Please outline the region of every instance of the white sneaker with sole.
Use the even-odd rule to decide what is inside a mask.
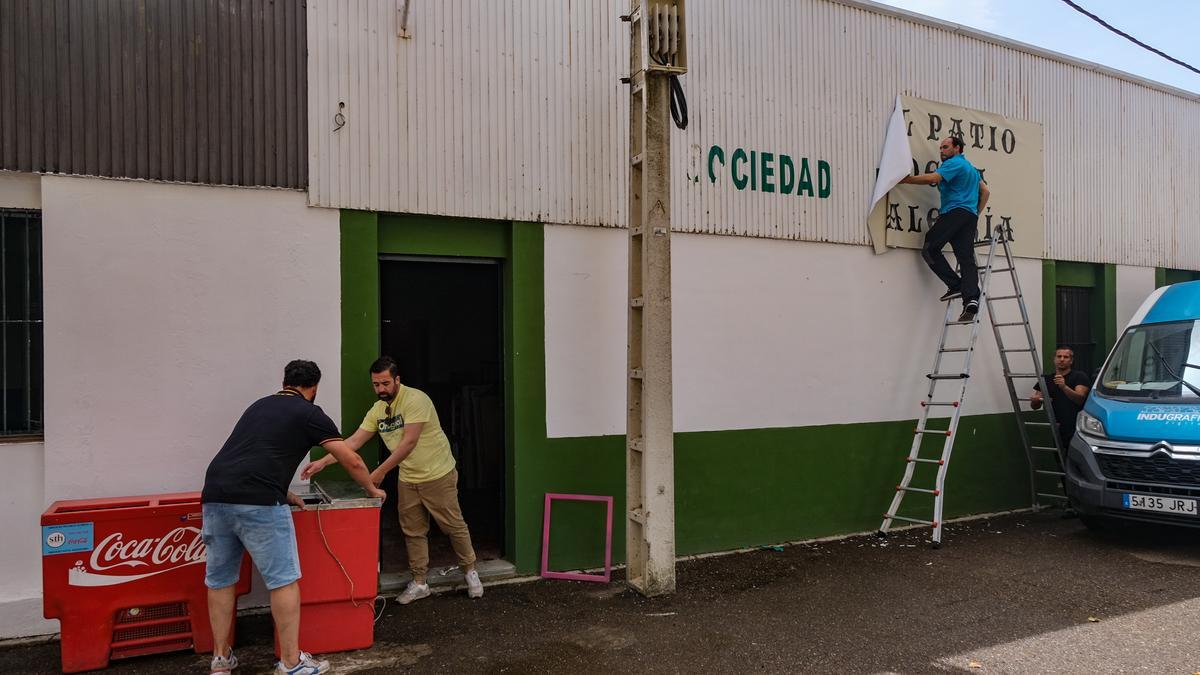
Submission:
[[[484,589],[478,573],[475,569],[465,573],[465,577],[468,589],[468,596],[473,599],[483,597]]]
[[[427,583],[419,584],[410,581],[404,591],[396,597],[399,604],[405,605],[417,600],[425,598],[431,595],[430,589]]]
[[[220,656],[214,655],[210,665],[210,675],[227,675],[238,666],[238,662],[231,649],[227,656]]]
[[[299,661],[297,665],[291,668],[287,668],[282,661],[277,662],[277,665],[274,671],[275,675],[319,675],[329,672],[330,668],[329,662],[324,660],[317,661],[311,654],[301,651],[299,655]]]

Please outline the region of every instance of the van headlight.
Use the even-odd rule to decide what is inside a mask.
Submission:
[[[1078,425],[1080,430],[1090,435],[1103,438],[1107,435],[1103,423],[1098,419],[1085,411],[1079,414]]]

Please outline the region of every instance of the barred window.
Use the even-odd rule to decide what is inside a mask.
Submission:
[[[0,352],[0,363],[3,367],[0,376],[0,438],[42,434],[43,427],[43,339],[41,213],[36,211],[0,209]]]

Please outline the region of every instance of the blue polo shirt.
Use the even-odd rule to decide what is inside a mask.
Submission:
[[[941,198],[940,214],[945,214],[956,208],[963,208],[978,216],[979,187],[980,175],[977,169],[967,161],[963,155],[959,154],[943,162],[936,171],[942,178],[937,187]]]

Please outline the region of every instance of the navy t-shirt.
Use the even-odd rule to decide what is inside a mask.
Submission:
[[[287,489],[297,467],[312,447],[328,441],[342,439],[338,429],[320,407],[310,402],[297,392],[287,389],[258,400],[245,411],[222,448],[212,460],[207,470],[201,502],[256,505],[276,505],[286,503]]]

